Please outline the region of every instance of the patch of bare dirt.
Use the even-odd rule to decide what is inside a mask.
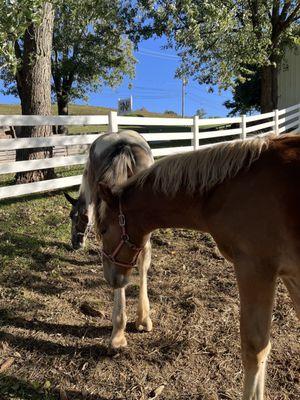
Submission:
[[[181,230],[167,230],[156,232],[153,236],[153,248],[152,267],[149,273],[149,294],[152,310],[151,315],[154,326],[153,333],[137,333],[134,328],[138,290],[136,274],[127,292],[128,326],[127,330],[128,348],[124,351],[112,353],[107,347],[111,330],[112,292],[104,280],[95,241],[88,252],[72,252],[67,246],[61,264],[48,268],[48,256],[36,257],[34,267],[7,276],[7,280],[3,282],[0,298],[0,373],[0,399],[84,399],[99,400],[118,399],[141,400],[147,399],[214,400],[236,400],[241,398],[242,372],[239,337],[239,300],[232,266],[219,254],[211,238],[207,235]],[[272,333],[273,347],[268,366],[267,389],[267,400],[296,400],[300,399],[299,325],[285,288],[280,284],[274,313]],[[56,250],[50,246],[48,254]]]

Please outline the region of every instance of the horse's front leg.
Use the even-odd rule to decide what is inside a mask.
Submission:
[[[151,260],[151,244],[149,239],[143,251],[139,257],[138,263],[140,279],[140,286],[138,306],[138,314],[136,324],[137,329],[140,331],[152,331],[152,322],[150,318],[150,307],[147,289],[147,272],[150,266]]]
[[[235,266],[240,294],[241,308],[240,322],[242,353],[242,358],[244,369],[244,381],[243,400],[264,400],[264,387],[265,373],[267,358],[271,347],[269,339],[270,332],[271,318],[275,289],[276,279],[276,275],[272,270],[263,265],[254,265],[250,263],[243,264]]]
[[[113,329],[110,340],[111,347],[115,349],[127,346],[127,341],[125,335],[125,331],[127,319],[126,312],[126,306],[125,288],[119,289],[114,289],[114,303],[112,321],[113,325]]]

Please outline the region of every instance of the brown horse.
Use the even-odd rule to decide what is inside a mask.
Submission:
[[[120,229],[118,215],[124,215],[126,219],[125,231],[135,248],[122,247],[117,258],[118,263],[129,263],[148,241],[150,232],[157,228],[176,227],[187,228],[209,232],[214,238],[222,254],[234,264],[240,295],[240,323],[243,365],[245,370],[243,400],[262,400],[264,396],[264,380],[266,361],[270,348],[269,336],[276,281],[279,276],[285,284],[294,303],[298,315],[300,318],[300,136],[283,136],[278,138],[270,136],[243,141],[236,141],[189,153],[166,157],[113,191],[102,182],[99,186],[100,197],[105,200],[99,207],[99,216],[96,222],[97,228],[102,233],[104,262],[105,268],[111,268],[116,275],[129,276],[131,268],[116,266],[110,257],[120,240]]]
[[[92,225],[95,212],[94,207],[95,203],[101,201],[96,195],[99,181],[103,181],[108,185],[113,186],[125,182],[128,178],[153,164],[153,159],[150,147],[141,135],[133,131],[122,131],[118,133],[108,133],[101,136],[93,142],[89,152],[89,156],[84,171],[78,199],[73,199],[70,195],[65,194],[66,198],[72,205],[72,209],[70,215],[72,223],[71,234],[72,245],[75,250],[84,246],[88,228]],[[138,316],[136,324],[138,329],[150,331],[152,328],[152,324],[149,314],[149,303],[147,291],[147,271],[150,265],[151,255],[151,246],[149,240],[146,245],[136,259],[139,266],[140,278],[140,289],[138,311]],[[122,285],[124,278],[120,276],[117,278],[118,286],[124,286],[114,291],[113,327],[111,339],[111,345],[115,348],[126,346],[125,330],[126,324],[126,317],[125,306],[126,302],[124,285]],[[105,277],[110,281],[114,281],[115,277],[110,268],[105,270]],[[124,246],[128,245],[124,239]]]

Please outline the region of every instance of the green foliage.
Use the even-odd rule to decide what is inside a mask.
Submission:
[[[56,9],[54,31],[52,61],[52,72],[54,80],[53,90],[57,93],[61,92],[63,96],[67,96],[69,101],[80,98],[84,100],[87,90],[98,91],[103,85],[114,87],[121,83],[125,74],[133,78],[135,59],[133,55],[133,44],[124,34],[126,30],[126,23],[118,0],[89,0],[82,2],[75,0],[68,0],[61,3]]]
[[[80,98],[86,100],[86,91],[98,91],[104,85],[114,87],[121,83],[125,74],[133,78],[135,61],[133,54],[133,39],[136,43],[140,39],[131,27],[136,12],[132,10],[130,3],[105,0],[89,0],[82,2],[74,0],[57,0],[53,2],[55,7],[55,20],[52,57],[53,93],[61,97],[65,96],[67,102]],[[9,1],[2,0],[2,12],[0,18],[0,63],[2,67],[0,71],[0,78],[4,83],[3,93],[8,94],[18,95],[15,79],[15,74],[22,61],[21,57],[17,57],[15,43],[19,44],[18,49],[22,49],[22,37],[27,27],[34,22],[38,22],[40,6],[43,2],[42,0],[30,1]],[[127,30],[132,40],[125,35]],[[9,18],[3,16],[8,14]]]
[[[206,114],[206,111],[202,108],[201,108],[196,111],[196,115],[201,119],[201,118],[205,118]]]
[[[171,110],[166,110],[164,113],[164,114],[169,115],[177,116],[177,113],[175,111]]]
[[[264,1],[256,0],[251,1],[241,0],[171,0],[167,2],[161,0],[151,1],[141,0],[142,3],[148,7],[148,17],[153,26],[160,26],[162,32],[166,32],[169,38],[169,45],[175,48],[182,59],[182,63],[177,72],[177,76],[191,76],[200,83],[218,85],[220,89],[226,89],[235,85],[235,79],[243,80],[250,71],[245,66],[250,65],[259,68],[280,63],[287,46],[293,46],[299,37],[300,4],[298,0],[268,0]]]
[[[39,21],[40,17],[41,5],[45,2],[42,0],[0,0],[0,66],[2,67],[6,66],[15,72],[18,62],[15,52],[14,44],[16,40],[22,36],[30,23],[34,23]]]
[[[254,68],[252,72],[246,75],[245,79],[241,80],[236,80],[234,89],[233,90],[233,99],[225,101],[224,104],[227,109],[231,109],[228,115],[233,116],[243,114],[247,114],[253,111],[261,111],[260,107],[261,87],[260,82],[261,84],[260,70],[254,70]],[[248,68],[251,69],[251,67]]]

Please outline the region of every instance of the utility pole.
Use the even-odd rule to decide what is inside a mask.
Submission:
[[[185,94],[186,94],[185,90],[187,83],[187,79],[188,78],[184,77],[182,79],[182,113],[181,113],[183,118],[185,114]]]

